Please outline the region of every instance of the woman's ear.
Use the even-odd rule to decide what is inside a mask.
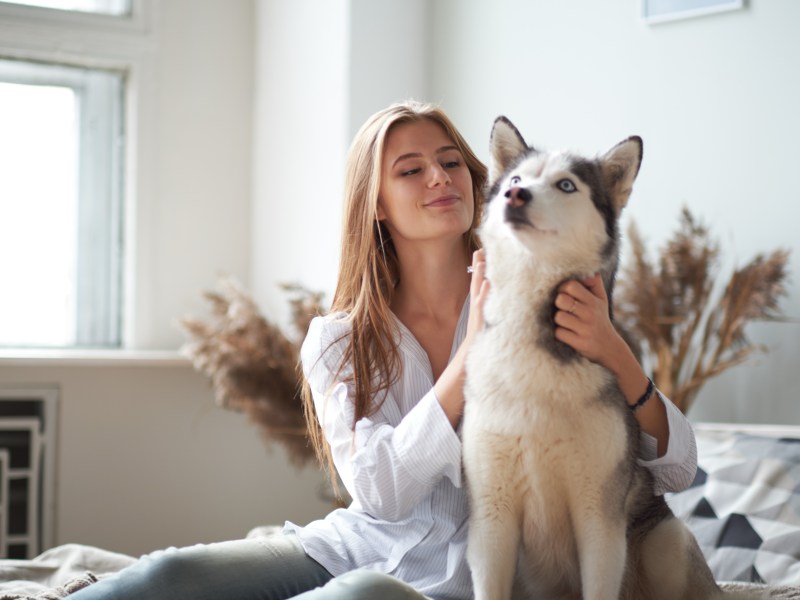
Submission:
[[[376,217],[378,221],[383,221],[386,217],[385,211],[383,209],[382,204],[380,199],[379,197],[376,207]]]

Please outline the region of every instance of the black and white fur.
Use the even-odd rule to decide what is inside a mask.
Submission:
[[[468,358],[462,457],[471,501],[468,554],[477,600],[498,600],[513,597],[552,599],[705,600],[721,593],[691,533],[672,513],[661,496],[654,496],[651,473],[638,464],[639,426],[610,372],[583,357],[554,337],[554,301],[558,286],[566,280],[601,273],[610,299],[618,260],[618,218],[629,197],[643,156],[641,138],[628,138],[601,157],[590,159],[565,152],[542,153],[528,146],[511,122],[500,116],[492,130],[488,206],[479,232],[486,251],[490,291],[485,307],[485,329],[476,340]]]

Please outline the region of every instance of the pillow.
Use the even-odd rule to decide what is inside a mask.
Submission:
[[[675,515],[684,520],[695,536],[717,580],[785,584],[800,582],[800,439],[765,437],[730,431],[712,431],[700,430],[696,432],[698,450],[698,472],[692,486],[683,492],[664,495]]]

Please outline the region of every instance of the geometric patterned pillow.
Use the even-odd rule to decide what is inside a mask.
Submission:
[[[729,431],[711,431],[697,430],[696,434],[698,449],[698,473],[692,486],[683,492],[664,495],[675,515],[684,520],[697,539],[717,581],[736,581],[778,584],[800,584],[800,439],[766,437]]]

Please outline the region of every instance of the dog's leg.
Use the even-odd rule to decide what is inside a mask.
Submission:
[[[484,502],[476,502],[472,508],[472,514],[469,527],[468,560],[471,569],[475,595],[475,600],[506,600],[511,597],[511,591],[516,569],[520,535],[520,525],[518,516],[509,496],[496,495]]]
[[[584,600],[606,600],[619,598],[626,564],[627,543],[625,522],[622,518],[610,519],[608,515],[599,514],[590,507],[586,507],[586,514],[576,516],[574,525],[578,549],[583,596]]]
[[[467,556],[471,570],[476,600],[506,600],[510,598],[516,568],[520,538],[520,527],[519,498],[514,489],[514,484],[507,468],[509,460],[513,461],[514,448],[504,440],[492,444],[487,442],[484,448],[478,449],[473,445],[466,444],[464,461],[471,500]]]
[[[719,589],[692,534],[679,519],[673,517],[664,520],[648,533],[641,546],[641,558],[642,574],[646,582],[648,597],[654,600],[671,600],[675,598],[705,600],[719,593]]]

